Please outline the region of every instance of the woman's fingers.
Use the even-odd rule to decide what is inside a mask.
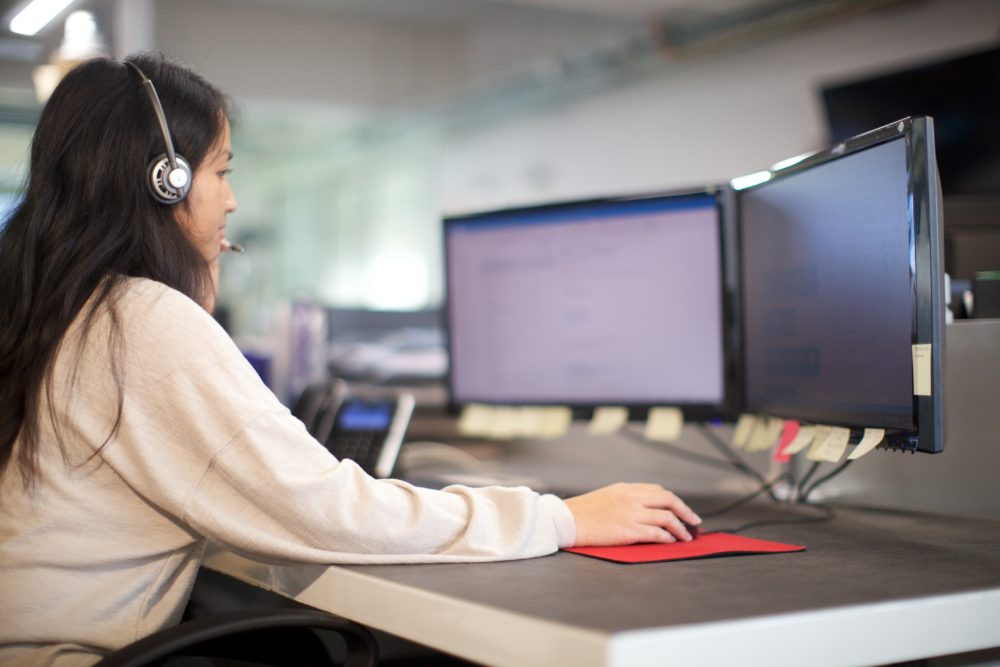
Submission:
[[[691,534],[683,524],[698,525],[702,520],[675,494],[656,484],[622,484],[612,485],[565,501],[576,521],[578,546],[618,545],[639,542],[667,542],[691,539]]]

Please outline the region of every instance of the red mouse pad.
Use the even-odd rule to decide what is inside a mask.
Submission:
[[[645,543],[612,547],[576,547],[564,549],[569,552],[619,563],[641,563],[693,559],[709,557],[760,554],[797,552],[806,550],[805,546],[787,544],[746,537],[723,532],[706,532],[689,542],[679,542],[663,544],[655,543]]]

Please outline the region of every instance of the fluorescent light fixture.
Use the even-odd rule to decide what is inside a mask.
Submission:
[[[773,177],[771,171],[761,171],[734,178],[730,182],[732,187],[737,190],[741,190],[768,181]]]
[[[24,35],[35,35],[53,19],[75,0],[33,0],[10,21],[9,27],[12,32]]]

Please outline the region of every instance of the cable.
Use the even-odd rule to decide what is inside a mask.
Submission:
[[[662,452],[666,452],[691,461],[716,468],[729,470],[733,468],[757,481],[761,486],[751,498],[766,492],[773,502],[782,502],[772,491],[773,483],[769,483],[764,476],[739,457],[735,452],[704,425],[700,425],[699,429],[706,440],[722,453],[725,458],[721,459],[682,449],[670,443],[658,442],[654,444],[638,433],[626,428],[620,432],[631,440]]]
[[[803,504],[808,504],[808,497],[816,488],[843,472],[854,460],[848,459],[844,461],[836,468],[827,474],[817,480],[810,486],[806,490],[802,491],[799,497],[799,502]]]
[[[733,467],[730,462],[725,460],[720,459],[695,452],[688,451],[670,443],[658,442],[654,443],[648,440],[644,436],[627,429],[623,429],[620,433],[633,441],[661,452],[666,452],[693,462],[721,469],[729,470]]]
[[[732,465],[745,474],[752,477],[767,488],[767,483],[766,478],[737,455],[735,451],[725,443],[713,432],[706,425],[700,424],[698,430],[703,436],[707,440],[729,460]],[[773,502],[780,502],[768,486],[766,492]]]
[[[828,521],[833,519],[836,513],[832,507],[821,503],[810,502],[809,497],[818,487],[842,473],[853,461],[847,459],[833,470],[818,479],[810,485],[807,484],[822,464],[818,461],[813,464],[799,483],[795,506],[814,508],[822,511],[822,516],[816,517],[805,517],[785,519],[762,520],[747,523],[731,529],[720,529],[720,532],[738,533],[753,527],[800,523],[815,523]],[[742,505],[763,492],[763,487],[753,495],[743,498],[713,513],[702,513],[703,517],[721,514]],[[769,486],[776,484],[784,475],[775,479]]]
[[[804,489],[812,477],[817,471],[821,464],[820,462],[814,462],[813,464],[799,482],[796,491],[796,498],[801,498]]]
[[[797,524],[798,523],[816,523],[825,522],[833,519],[836,513],[834,509],[826,505],[817,503],[804,503],[800,502],[795,505],[800,506],[818,509],[823,512],[822,516],[789,518],[753,521],[730,529],[716,529],[708,532],[717,532],[738,533],[756,527],[772,525]]]
[[[782,480],[792,478],[788,472],[780,474],[773,480],[764,484],[759,488],[753,492],[734,501],[729,504],[716,509],[705,512],[698,512],[699,516],[703,518],[710,518],[719,516],[739,507],[751,501],[762,494],[769,491]]]

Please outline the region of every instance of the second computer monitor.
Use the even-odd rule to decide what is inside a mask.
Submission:
[[[446,218],[445,223],[450,368],[449,385],[453,407],[471,403],[566,405],[581,409],[604,405],[629,406],[634,418],[655,405],[683,406],[694,417],[720,414],[728,396],[720,201],[714,192],[691,193],[572,202]]]
[[[934,157],[933,122],[920,116],[879,128],[770,172],[763,172],[757,183],[738,187],[742,287],[743,377],[746,408],[751,412],[846,427],[884,429],[887,447],[938,453],[943,448],[942,367],[944,336],[939,188]]]

